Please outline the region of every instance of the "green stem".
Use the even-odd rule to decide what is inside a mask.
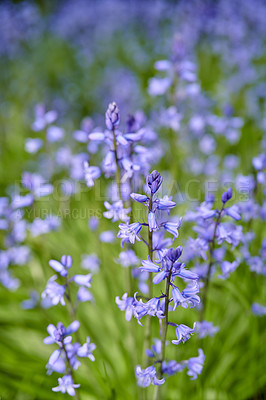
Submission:
[[[145,350],[151,347],[151,317],[147,315],[147,320],[145,333],[144,346],[144,359],[146,359],[145,364],[148,365],[148,358],[146,355]],[[153,231],[149,230],[148,239],[148,251],[151,261],[153,261]],[[150,271],[148,279],[148,288],[149,292],[148,295],[149,299],[151,299],[153,295],[153,281],[152,283],[153,277],[153,275]],[[153,195],[151,194],[149,205],[149,209],[151,212],[152,208],[152,199]]]
[[[210,244],[209,251],[210,255],[208,267],[207,274],[204,287],[203,289],[202,300],[202,307],[200,315],[200,321],[202,322],[204,319],[204,315],[206,310],[207,300],[207,296],[209,287],[211,272],[214,261],[213,258],[213,253],[215,248],[215,244],[216,234],[219,223],[220,222],[222,213],[224,209],[224,204],[218,214],[214,229],[212,240]]]
[[[115,128],[113,128],[113,142],[114,150],[116,165],[116,183],[118,188],[119,198],[121,201],[122,199],[121,186],[120,171],[119,166],[119,162],[117,152],[117,148],[115,132]]]
[[[76,319],[77,321],[76,310],[72,302],[71,297],[70,289],[69,284],[68,277],[66,277],[66,291],[65,296],[67,300],[67,305],[68,311],[71,317],[73,323]],[[76,333],[76,337],[78,342],[81,343],[81,339],[78,330]]]
[[[62,347],[64,351],[66,357],[68,372],[71,375],[73,383],[75,383],[75,380],[74,371],[71,365],[69,358],[67,354],[67,352],[65,348],[65,346],[63,343]],[[80,400],[81,399],[78,391],[77,390],[76,388],[75,390],[75,394],[74,398],[77,400]]]
[[[162,379],[163,375],[162,367],[165,356],[166,340],[167,336],[168,324],[169,301],[170,284],[172,271],[172,270],[172,266],[166,281],[165,302],[165,311],[164,315],[165,317],[162,321],[162,327],[161,344],[161,348],[159,361],[160,365],[159,367],[158,374],[159,379]],[[156,386],[154,394],[154,400],[159,400],[160,396],[160,386]]]

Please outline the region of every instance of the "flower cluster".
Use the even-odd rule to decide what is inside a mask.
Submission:
[[[142,296],[135,293],[134,298],[125,293],[122,298],[116,297],[116,302],[120,310],[125,311],[126,320],[130,320],[134,316],[142,327],[141,319],[146,316],[158,318],[161,326],[161,340],[156,342],[156,346],[153,352],[146,349],[148,356],[155,357],[154,364],[143,369],[138,365],[136,369],[137,384],[145,388],[151,384],[159,386],[165,382],[164,376],[173,374],[173,369],[166,365],[165,358],[165,351],[167,331],[169,326],[175,327],[176,339],[171,340],[173,344],[177,345],[188,340],[195,331],[196,324],[191,328],[183,324],[177,324],[169,321],[169,312],[174,311],[179,306],[193,308],[200,303],[199,293],[198,274],[188,270],[180,259],[183,250],[182,246],[167,248],[178,236],[178,232],[181,222],[181,218],[176,222],[169,221],[168,216],[171,209],[176,205],[167,195],[160,199],[157,194],[162,184],[162,176],[155,170],[146,178],[147,190],[147,195],[132,193],[130,197],[148,208],[148,221],[143,223],[137,222],[120,224],[118,237],[122,239],[121,244],[128,243],[134,244],[135,240],[144,242],[148,249],[148,256],[139,268],[142,273],[147,273],[149,282],[148,289],[148,299],[144,300]],[[158,285],[164,281],[166,290],[156,297],[152,297],[153,285]],[[184,289],[180,290],[176,282],[177,277],[188,283]],[[143,228],[147,228],[147,241],[142,236]],[[172,235],[174,239],[163,238],[166,231]],[[201,367],[205,358],[202,354],[198,362]],[[195,368],[192,376],[196,377],[196,371],[200,374],[201,368]],[[149,342],[144,344],[150,346],[150,332],[148,332]],[[180,371],[184,368],[176,368],[175,372]],[[146,327],[150,329],[149,318]],[[176,365],[175,360],[169,363]],[[190,371],[194,369],[192,365]],[[192,360],[190,364],[194,365]]]
[[[54,371],[60,373],[65,374],[63,377],[58,379],[59,386],[53,388],[53,391],[60,391],[63,393],[67,393],[73,397],[75,394],[75,389],[79,387],[79,384],[74,384],[74,372],[81,364],[78,358],[88,357],[93,362],[95,359],[92,353],[96,348],[95,344],[90,342],[89,336],[83,346],[79,342],[79,335],[77,334],[78,341],[73,343],[72,334],[78,331],[80,324],[78,320],[74,319],[76,314],[76,309],[79,302],[92,301],[93,297],[88,289],[91,285],[92,278],[91,274],[83,275],[74,275],[69,278],[69,271],[72,266],[72,260],[71,256],[63,255],[60,262],[56,260],[50,260],[48,265],[56,271],[58,275],[53,275],[49,280],[45,290],[42,294],[42,298],[48,298],[52,306],[59,304],[64,306],[68,301],[71,318],[75,320],[66,328],[60,321],[56,327],[52,324],[48,325],[47,330],[49,336],[44,339],[44,344],[57,344],[59,348],[52,353],[47,364],[47,373],[50,374]],[[71,281],[79,287],[75,303],[73,303],[70,287]],[[59,275],[64,280],[64,284],[60,284],[55,282]]]
[[[128,211],[123,211],[123,203],[117,201],[128,200],[133,186],[138,186],[141,181],[141,177],[148,172],[153,158],[151,153],[155,154],[158,160],[162,152],[158,151],[158,146],[154,147],[153,144],[158,139],[156,134],[148,127],[144,127],[145,118],[142,113],[137,113],[128,117],[124,133],[120,129],[120,112],[118,106],[114,102],[109,104],[105,117],[106,127],[107,129],[103,131],[92,131],[88,136],[90,143],[94,143],[97,147],[101,144],[101,148],[103,159],[101,163],[101,169],[105,176],[115,178],[116,186],[112,188],[111,200],[116,202],[113,204],[107,203],[106,205],[109,212],[107,218],[113,218],[118,207],[121,216]],[[91,166],[87,163],[85,165],[85,178],[88,186],[92,186],[95,179],[99,177],[101,172],[99,167]],[[119,219],[125,220],[125,216]]]

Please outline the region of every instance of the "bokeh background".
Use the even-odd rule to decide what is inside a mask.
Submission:
[[[52,273],[48,265],[50,258],[59,259],[62,254],[72,254],[75,271],[80,271],[81,255],[96,252],[100,259],[100,271],[94,276],[92,291],[96,303],[80,305],[81,334],[88,335],[97,346],[95,363],[84,362],[79,371],[82,399],[141,399],[142,391],[135,385],[134,366],[141,359],[143,331],[135,320],[127,323],[122,312],[117,308],[114,299],[124,293],[125,271],[115,261],[119,253],[120,242],[104,243],[99,241],[99,233],[105,230],[117,231],[117,226],[102,218],[104,194],[107,183],[103,177],[94,189],[88,189],[80,175],[80,159],[65,168],[56,167],[56,154],[60,147],[69,148],[75,154],[87,153],[86,144],[73,140],[73,131],[80,129],[82,118],[91,117],[95,126],[104,127],[104,113],[109,102],[115,100],[120,108],[123,125],[129,113],[142,110],[161,140],[160,145],[165,155],[154,161],[154,166],[171,182],[177,182],[172,194],[179,198],[176,214],[182,216],[186,210],[204,199],[207,181],[218,183],[217,199],[224,179],[224,161],[227,155],[237,156],[238,164],[229,178],[236,182],[235,177],[252,174],[252,158],[263,152],[263,141],[266,129],[265,97],[266,93],[266,3],[262,0],[178,1],[69,0],[61,2],[47,1],[0,2],[0,184],[1,196],[11,195],[15,190],[21,190],[21,178],[24,171],[43,170],[44,176],[52,163],[55,167],[50,176],[55,188],[54,193],[35,202],[34,208],[26,212],[25,219],[30,223],[51,213],[61,219],[56,231],[35,235],[28,231],[22,243],[30,248],[31,255],[24,266],[15,265],[11,267],[14,276],[21,281],[17,290],[10,290],[2,285],[0,289],[0,400],[36,400],[63,399],[66,395],[51,392],[57,381],[56,373],[47,377],[45,366],[52,350],[43,344],[47,324],[62,321],[68,325],[68,316],[64,307],[23,309],[20,303],[29,297],[31,290],[41,293]],[[266,335],[265,318],[253,315],[251,308],[253,302],[266,303],[265,277],[251,271],[248,265],[242,263],[226,282],[213,277],[207,318],[221,329],[213,338],[207,338],[200,344],[196,335],[188,342],[173,349],[171,357],[182,360],[196,355],[199,345],[204,348],[206,359],[202,375],[192,383],[184,372],[170,378],[163,392],[163,399],[246,400],[266,398]],[[180,51],[185,59],[193,63],[197,76],[191,97],[187,97],[187,86],[179,87],[178,96],[170,90],[155,96],[151,78],[165,75],[153,67],[157,60],[172,60],[176,50]],[[25,150],[25,140],[30,137],[42,137],[43,132],[36,133],[31,129],[35,118],[34,111],[37,104],[44,104],[47,110],[57,110],[58,116],[57,125],[64,129],[63,143],[47,144],[40,157]],[[227,123],[215,136],[216,146],[210,152],[201,151],[202,124],[213,135],[211,123],[206,122],[211,115]],[[252,243],[252,254],[258,255],[266,230],[261,217],[251,225],[256,238]],[[79,184],[79,192],[71,196],[63,192],[60,184],[70,178]],[[197,318],[197,312],[181,309],[177,319],[191,326]],[[88,229],[88,218],[93,215],[99,216],[100,225],[96,233]],[[188,223],[180,232],[179,245],[192,233]],[[146,258],[145,249],[140,246],[136,249],[139,259]],[[4,252],[5,234],[0,230],[0,241]],[[235,191],[235,202],[241,197],[241,191]],[[152,399],[152,390],[146,392],[147,400]],[[258,196],[263,204],[263,190]],[[244,222],[244,228],[248,230],[248,222]],[[130,332],[134,332],[135,346]],[[196,183],[187,186],[193,178]]]

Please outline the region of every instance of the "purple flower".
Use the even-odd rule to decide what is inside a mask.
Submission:
[[[66,329],[64,326],[61,322],[58,323],[56,328],[53,324],[49,324],[47,328],[47,332],[49,333],[49,336],[42,341],[46,344],[54,344],[52,343],[65,344],[70,343],[72,339],[70,335],[75,332],[79,329],[80,323],[77,321],[73,321]]]
[[[64,307],[65,305],[65,301],[64,297],[65,291],[65,287],[61,285],[54,281],[58,278],[56,277],[58,276],[54,275],[48,280],[47,285],[43,293],[42,292],[42,297],[43,299],[47,297],[51,300],[52,305],[56,305],[60,302]]]
[[[27,299],[21,302],[21,307],[26,310],[34,309],[37,305],[39,303],[39,299],[40,297],[38,292],[34,291],[33,290],[30,294],[30,299]]]
[[[22,196],[17,195],[13,197],[11,205],[13,209],[15,209],[27,207],[33,204],[34,199],[32,195],[30,194],[26,194],[28,195]]]
[[[189,327],[183,324],[178,325],[176,324],[172,324],[171,322],[171,325],[176,326],[176,332],[177,340],[172,340],[172,343],[178,345],[182,341],[183,343],[186,342],[195,331],[196,327],[196,323],[194,323],[193,328],[189,328]]]
[[[117,237],[122,239],[121,245],[123,246],[124,242],[129,242],[133,244],[135,243],[135,239],[136,240],[140,241],[141,240],[138,235],[142,228],[142,226],[140,223],[136,222],[137,223],[127,224],[129,223],[123,224],[119,224],[119,228],[120,230],[117,236]]]
[[[198,281],[195,280],[188,284],[186,288],[181,293],[177,287],[172,284],[172,293],[174,304],[173,311],[179,305],[180,305],[184,308],[188,308],[188,304],[189,305],[191,309],[200,303],[200,299],[198,295],[197,294],[199,291],[199,286]]]
[[[93,301],[93,297],[91,293],[86,288],[82,286],[82,287],[79,288],[77,295],[77,300],[81,302],[92,301]]]
[[[154,231],[158,229],[157,221],[156,223],[155,213],[153,212],[149,212],[148,217],[149,232]]]
[[[147,184],[152,194],[156,193],[159,189],[162,183],[163,179],[161,175],[155,170],[153,172],[147,176]]]
[[[139,262],[139,260],[135,253],[132,249],[130,249],[119,253],[119,259],[116,261],[119,263],[124,267],[126,268],[130,266],[137,265]]]
[[[78,274],[76,275],[74,275],[73,278],[72,278],[75,283],[80,286],[84,286],[88,288],[92,287],[91,286],[92,276],[91,274],[84,275]]]
[[[178,238],[179,234],[178,230],[180,227],[182,221],[182,217],[180,217],[178,222],[167,222],[163,224],[163,228],[168,232],[173,235],[175,239]]]
[[[121,220],[126,222],[129,221],[129,218],[127,214],[129,213],[131,209],[129,208],[125,209],[123,205],[123,201],[121,200],[120,200],[112,204],[108,203],[110,202],[105,201],[104,204],[107,211],[103,213],[104,217],[108,219],[112,219],[112,222],[117,222],[115,221]]]
[[[150,366],[145,369],[142,370],[140,366],[138,365],[135,370],[135,374],[137,379],[137,382],[138,386],[143,387],[148,387],[151,383],[154,385],[161,385],[165,382],[164,378],[159,380],[156,375],[156,370],[154,366]]]
[[[227,261],[223,261],[221,264],[222,275],[217,276],[222,279],[227,279],[232,272],[236,270],[236,269],[239,265],[240,264],[240,260],[236,260],[232,262],[233,263]]]
[[[205,359],[205,356],[201,348],[198,351],[198,357],[194,357],[189,359],[187,362],[188,371],[187,375],[191,376],[191,380],[193,380],[197,379],[198,375],[201,374],[203,368],[203,364]]]
[[[142,261],[142,267],[140,267],[141,271],[153,272],[157,272],[156,273],[160,271],[160,266],[155,264],[155,263],[151,261],[150,256],[148,256],[147,259]]]
[[[170,209],[176,206],[176,203],[172,201],[167,197],[169,196],[164,196],[164,198],[160,199],[156,199],[155,201],[156,207],[158,210],[169,211],[169,209]]]
[[[95,361],[95,358],[93,354],[91,353],[96,349],[96,345],[94,343],[90,343],[90,337],[87,337],[87,342],[80,347],[79,347],[77,351],[77,355],[80,357],[88,357],[91,361]]]
[[[149,201],[149,197],[148,196],[136,193],[131,193],[130,196],[132,199],[143,204],[147,203]]]
[[[94,216],[90,218],[88,223],[89,227],[92,231],[97,230],[99,223],[99,219],[96,217]]]
[[[179,372],[183,371],[186,366],[186,364],[184,363],[179,363],[173,360],[171,360],[168,362],[163,361],[162,366],[163,375],[164,374],[168,375],[170,376],[175,374],[178,372]]]
[[[241,219],[241,217],[239,213],[239,207],[236,205],[234,205],[224,210],[225,214],[229,216],[235,220],[237,220],[237,221]]]
[[[32,125],[32,130],[36,131],[40,131],[44,129],[47,125],[52,123],[57,119],[58,115],[56,111],[52,110],[45,112],[45,107],[41,104],[37,104],[35,108],[35,120]]]
[[[146,354],[150,357],[155,357],[160,355],[161,349],[161,340],[157,339],[154,339],[154,345],[151,346],[151,349],[146,349]],[[169,342],[165,343],[168,344],[168,343]]]
[[[61,128],[54,125],[53,125],[49,127],[48,126],[47,133],[47,140],[52,143],[55,142],[62,140],[64,136],[64,129]]]
[[[43,141],[41,139],[37,138],[27,138],[25,142],[25,149],[28,153],[33,154],[37,153],[41,148],[43,145]]]
[[[252,306],[252,311],[254,315],[259,316],[261,317],[266,315],[266,306],[261,305],[257,303],[253,303]]]
[[[79,385],[81,384],[74,384],[71,375],[66,375],[61,378],[58,378],[58,383],[60,385],[51,389],[55,392],[57,392],[67,393],[71,396],[75,396],[75,389],[81,386]]]
[[[158,262],[159,266],[150,260],[149,255],[147,260],[142,262],[142,266],[140,268],[141,271],[154,272],[159,274],[154,276],[153,281],[154,284],[158,284],[168,276],[170,272],[172,277],[178,276],[183,279],[187,279],[198,280],[199,276],[192,272],[185,269],[185,265],[183,263],[177,262],[182,253],[182,246],[178,246],[177,248],[172,248],[163,253],[162,257]]]
[[[215,327],[212,322],[207,321],[203,321],[201,322],[197,322],[196,331],[196,332],[201,340],[207,336],[213,336],[218,332],[220,328],[219,327]]]
[[[82,260],[81,265],[83,269],[89,270],[92,272],[98,272],[100,263],[99,259],[97,255],[98,254],[91,253],[93,254],[86,255],[82,255]]]
[[[68,274],[68,269],[70,269],[72,265],[72,257],[70,256],[63,255],[60,262],[56,260],[50,260],[49,263],[50,267],[54,269],[57,272],[63,277],[66,277]]]
[[[103,231],[99,236],[99,240],[104,243],[113,243],[115,240],[115,236],[113,231]]]
[[[126,311],[125,316],[126,320],[129,321],[131,320],[132,316],[134,313],[134,306],[135,302],[134,298],[130,297],[129,298],[127,293],[124,293],[124,294],[121,299],[117,296],[116,295],[115,301],[118,307],[121,311]]]
[[[111,103],[110,103],[106,112],[105,116],[105,120],[107,129],[112,130],[119,125],[120,121],[120,113],[118,108],[115,102]]]
[[[86,160],[84,163],[84,175],[87,186],[90,187],[94,186],[94,180],[95,180],[100,177],[101,173],[100,168],[96,166],[89,166],[89,164]]]

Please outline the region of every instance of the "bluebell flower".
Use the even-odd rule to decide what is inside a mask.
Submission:
[[[222,195],[221,199],[222,199],[223,204],[224,204],[229,201],[232,198],[232,194],[233,196],[232,188],[228,188]]]
[[[162,304],[161,303],[160,298],[152,298],[145,303],[140,298],[139,302],[136,297],[137,293],[135,293],[134,298],[135,299],[135,303],[133,303],[133,308],[134,316],[137,318],[139,325],[143,326],[142,325],[140,321],[141,318],[147,315],[154,317],[155,316],[159,319],[163,319],[164,317],[164,308]]]
[[[79,274],[75,275],[71,278],[76,284],[80,286],[84,286],[88,288],[92,287],[91,286],[92,276],[91,274],[84,275]]]
[[[77,294],[77,300],[81,302],[92,301],[93,301],[93,297],[92,295],[85,287],[81,286],[78,291]]]
[[[130,196],[132,199],[143,204],[147,205],[148,200],[149,202],[149,197],[146,195],[144,195],[136,193],[131,193]]]
[[[129,298],[127,293],[124,293],[121,299],[117,296],[116,295],[115,301],[118,307],[121,311],[126,311],[125,316],[126,320],[129,321],[130,321],[134,313],[135,299],[131,297],[130,296]]]
[[[50,260],[49,263],[50,267],[54,269],[57,272],[63,277],[66,277],[68,274],[68,269],[70,269],[72,265],[72,257],[70,256],[63,255],[60,262],[56,260]]]
[[[42,292],[42,297],[43,299],[47,297],[51,300],[52,305],[56,305],[60,302],[64,307],[65,305],[65,301],[64,297],[65,291],[65,287],[61,285],[54,281],[58,278],[56,277],[58,276],[54,275],[48,280],[47,285],[43,293]]]
[[[237,220],[237,221],[241,219],[241,216],[239,212],[239,207],[237,205],[233,205],[233,206],[224,209],[224,213],[229,216],[235,220]]]
[[[43,141],[39,138],[27,138],[25,142],[25,151],[31,154],[35,154],[36,153],[41,149],[43,145]]]
[[[201,322],[197,322],[196,329],[196,333],[197,333],[199,338],[202,339],[206,337],[207,336],[213,336],[218,332],[220,328],[216,326],[214,326],[212,322],[207,321],[203,321]]]
[[[169,211],[172,208],[176,206],[176,203],[169,199],[168,196],[163,196],[165,197],[161,199],[157,199],[153,202],[155,203],[156,209],[165,211]]]
[[[185,257],[185,261],[188,261],[196,257],[200,257],[204,259],[206,262],[207,258],[206,252],[208,251],[209,247],[208,242],[202,238],[198,238],[194,239],[190,237],[189,237],[185,247],[185,252],[184,250]]]
[[[119,220],[127,222],[129,221],[129,217],[127,214],[132,210],[129,208],[124,208],[123,202],[124,201],[120,200],[111,204],[105,200],[104,204],[107,211],[103,213],[104,217],[108,219],[112,219],[112,222],[115,222]]]
[[[148,217],[149,232],[154,231],[159,229],[157,223],[156,219],[155,214],[154,212],[149,212]]]
[[[237,226],[233,224],[229,223],[220,223],[217,229],[217,241],[219,245],[225,241],[230,244],[231,244],[234,249],[242,240],[243,242],[243,231],[242,233],[243,228],[241,225]]]
[[[46,366],[47,371],[47,375],[51,375],[54,372],[61,373],[61,374],[65,373],[66,367],[66,359],[65,354],[61,352],[60,356],[56,359],[51,359],[52,364],[49,363],[50,359],[49,360]]]
[[[49,336],[42,341],[46,344],[51,344],[56,343],[60,344],[63,343],[65,344],[70,343],[69,335],[70,335],[75,332],[79,329],[80,325],[79,321],[73,321],[66,329],[64,326],[61,322],[58,323],[56,328],[53,324],[49,324],[47,328],[47,332],[49,333]]]
[[[199,293],[199,285],[198,280],[194,280],[190,283],[189,283],[185,289],[183,289],[182,294],[183,299],[181,303],[181,306],[185,308],[188,306],[191,308],[193,308],[199,304],[200,302],[200,297],[196,294]]]
[[[15,209],[27,207],[33,204],[34,200],[34,198],[32,194],[28,194],[24,196],[16,195],[13,197],[11,205],[12,208]]]
[[[198,375],[201,374],[203,368],[203,364],[205,360],[205,356],[201,348],[198,351],[198,357],[194,357],[189,359],[187,362],[187,366],[188,370],[187,374],[190,376],[191,376],[191,380],[193,380],[197,379]]]
[[[128,250],[121,252],[120,251],[119,257],[117,261],[119,263],[124,267],[127,268],[127,267],[137,265],[139,262],[139,260],[135,253],[132,249],[128,249]]]
[[[171,325],[176,327],[176,332],[177,340],[172,340],[172,343],[178,345],[182,341],[183,343],[186,342],[195,331],[196,327],[196,323],[193,324],[193,328],[189,328],[189,327],[183,324],[178,325],[176,324],[171,323]]]
[[[266,276],[266,265],[265,260],[264,260],[259,256],[255,256],[253,257],[248,257],[247,261],[249,265],[251,271],[253,271],[257,273],[258,274]]]
[[[167,77],[163,78],[154,78],[156,77],[149,79],[148,93],[152,96],[157,96],[165,94],[166,92],[169,88],[171,84],[171,80]]]
[[[147,184],[152,194],[155,194],[159,189],[162,183],[163,179],[161,175],[155,170],[153,172],[147,176]]]
[[[182,362],[183,363],[178,363],[178,362],[174,360],[171,360],[167,362],[165,361],[163,361],[162,366],[162,370],[163,374],[171,376],[179,372],[181,372],[185,369],[186,365],[186,363]]]
[[[108,104],[108,108],[105,115],[105,120],[107,129],[112,130],[119,125],[120,121],[120,113],[118,108],[115,102]]]
[[[87,186],[90,187],[94,186],[94,181],[100,177],[101,173],[100,168],[96,166],[89,166],[89,164],[86,160],[84,163],[84,176]]]
[[[113,243],[115,240],[115,235],[113,231],[103,231],[99,236],[99,240],[104,243]]]
[[[34,291],[33,290],[30,294],[30,299],[27,299],[21,302],[21,307],[26,310],[34,309],[38,304],[39,302],[40,296],[38,292]]]
[[[33,237],[36,237],[40,235],[50,233],[48,232],[54,231],[58,229],[61,223],[60,219],[56,216],[52,215],[48,216],[44,219],[36,218],[34,219],[31,225],[29,225],[29,229]]]
[[[46,135],[47,141],[52,143],[57,142],[63,139],[64,135],[65,134],[64,129],[54,125],[52,125],[47,128],[47,132]]]
[[[99,219],[97,217],[93,216],[89,219],[88,224],[89,228],[93,231],[97,230],[99,223]]]
[[[83,254],[82,257],[81,265],[83,269],[89,270],[92,272],[98,272],[100,263],[100,261],[97,255],[98,254],[93,253],[91,254]]]
[[[180,247],[168,249],[162,257],[158,262],[158,264],[152,262],[148,256],[147,260],[142,261],[142,266],[139,268],[143,271],[154,272],[158,274],[154,276],[153,281],[154,284],[158,284],[168,276],[171,269],[171,276],[173,277],[178,276],[184,279],[189,279],[196,280],[199,278],[198,275],[191,271],[186,270],[183,263],[177,262],[182,253],[182,246],[178,246]]]
[[[161,340],[159,339],[154,339],[154,343],[151,347],[151,349],[146,349],[146,353],[148,356],[149,357],[155,357],[160,355],[161,349]]]
[[[249,221],[252,219],[257,219],[259,214],[259,206],[252,198],[245,201],[243,201],[238,204],[239,212],[241,214],[244,221]]]
[[[129,242],[133,244],[135,243],[135,239],[136,240],[140,241],[141,240],[139,236],[138,235],[142,228],[142,224],[141,224],[137,222],[136,223],[128,224],[129,223],[123,224],[125,223],[119,224],[119,228],[120,230],[118,233],[117,237],[122,239],[121,244],[123,247],[124,242]]]
[[[90,342],[90,337],[87,337],[86,343],[79,347],[77,351],[77,355],[80,357],[86,357],[90,359],[91,361],[95,361],[95,358],[93,354],[91,353],[96,349],[96,345],[95,344]]]
[[[163,378],[159,380],[156,375],[156,369],[154,366],[150,366],[145,369],[141,369],[140,365],[138,365],[135,370],[135,374],[137,379],[137,382],[138,386],[143,387],[148,387],[151,383],[154,385],[162,385],[165,381],[165,379]]]
[[[58,116],[57,111],[53,110],[46,111],[44,106],[41,104],[37,104],[35,108],[35,119],[31,127],[33,131],[39,131],[43,130],[46,126],[56,121],[56,120]]]
[[[239,259],[232,262],[224,261],[221,263],[221,267],[222,275],[219,275],[218,278],[225,279],[227,279],[232,272],[236,270],[236,269],[239,265],[240,264],[240,260]]]
[[[167,222],[163,224],[163,228],[168,232],[174,236],[174,239],[178,238],[179,234],[178,230],[180,227],[182,221],[182,217],[180,217],[178,222]]]
[[[71,396],[75,396],[75,389],[81,386],[79,385],[81,384],[75,384],[74,385],[73,380],[71,375],[66,375],[61,378],[58,378],[58,384],[60,385],[51,389],[55,392],[58,392],[67,393]]]
[[[258,316],[262,317],[260,316],[265,316],[266,314],[266,306],[261,305],[257,303],[253,303],[252,306],[252,311],[254,315]]]
[[[67,343],[65,346],[65,350],[70,364],[73,369],[76,370],[80,367],[81,363],[77,358],[77,354],[79,347],[80,349],[80,344],[78,343]]]

